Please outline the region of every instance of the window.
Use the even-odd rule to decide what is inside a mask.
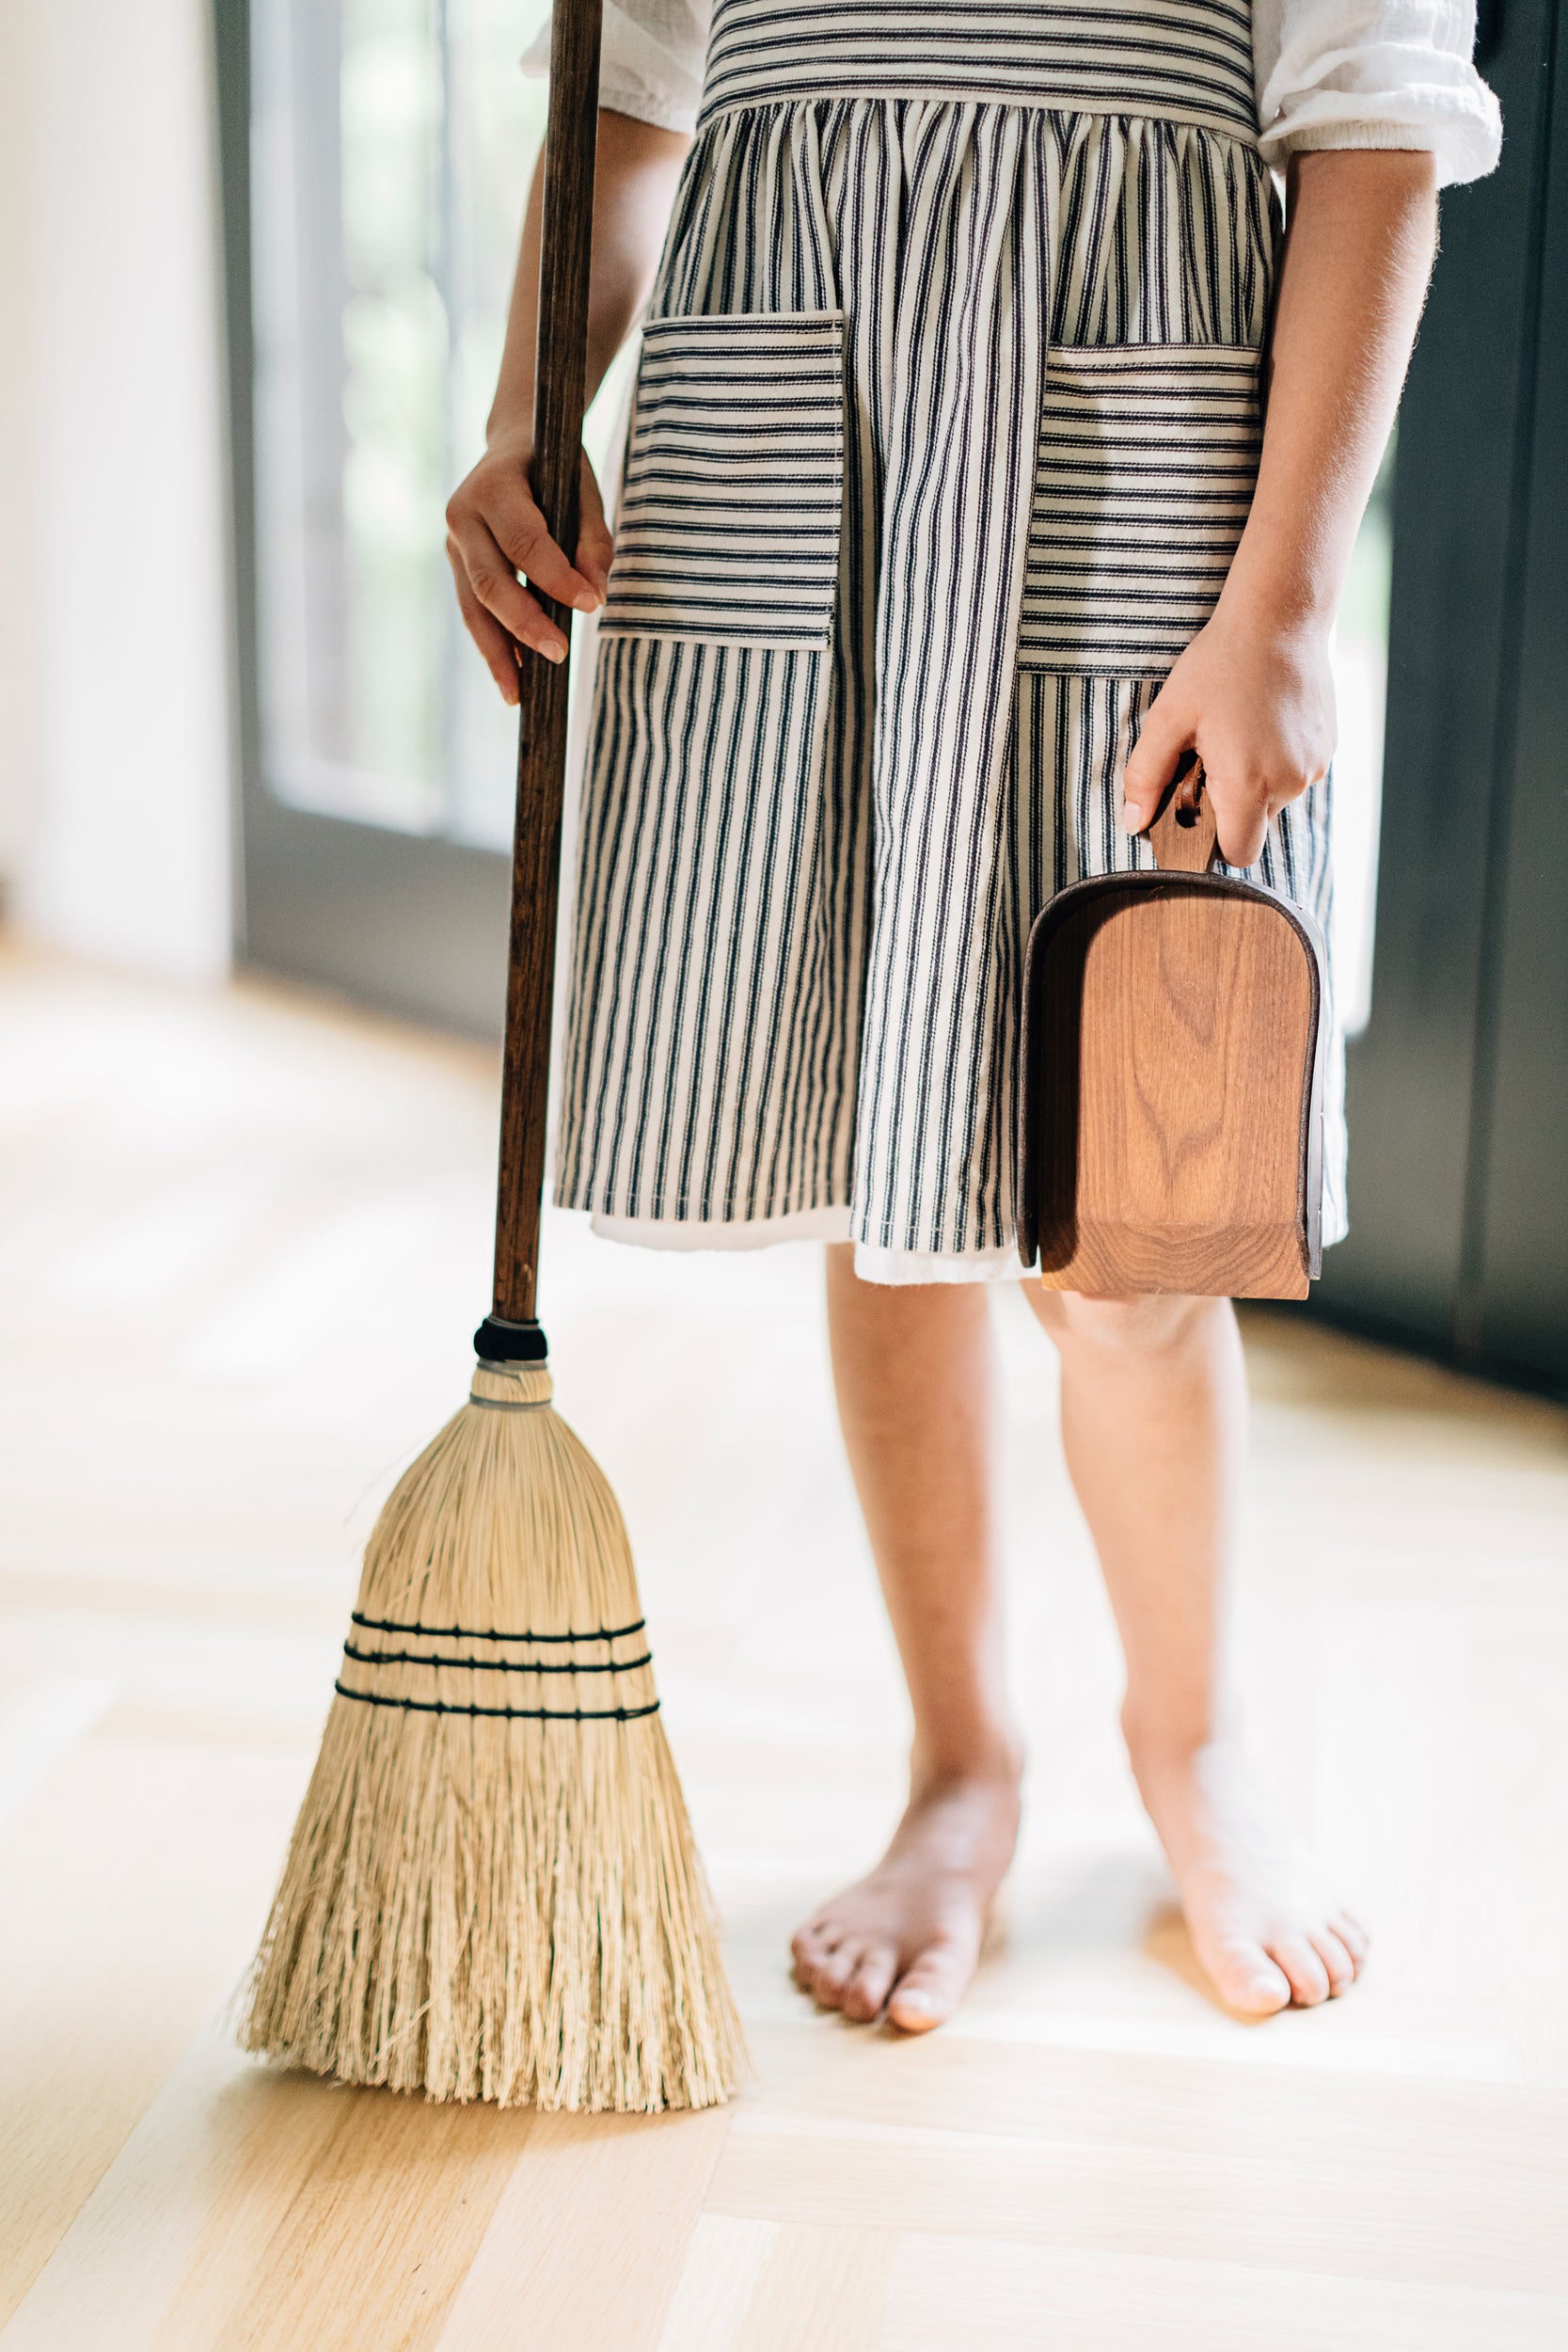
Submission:
[[[546,123],[546,85],[520,72],[519,56],[546,14],[538,0],[257,0],[253,11],[253,225],[261,687],[265,783],[285,803],[384,826],[504,847],[510,836],[515,724],[460,628],[444,553],[446,497],[479,452],[499,359],[524,199]]]

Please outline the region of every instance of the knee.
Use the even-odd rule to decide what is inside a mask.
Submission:
[[[1221,1299],[1160,1294],[1126,1298],[1089,1297],[1071,1293],[1048,1291],[1037,1283],[1026,1285],[1032,1307],[1056,1343],[1109,1356],[1146,1356],[1178,1349],[1215,1315],[1228,1311],[1228,1302]]]

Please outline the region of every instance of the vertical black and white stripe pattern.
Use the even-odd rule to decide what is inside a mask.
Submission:
[[[560,1155],[562,1191],[610,1213],[647,1218],[754,1220],[779,1215],[779,1201],[808,1202],[831,1197],[847,1148],[820,1106],[836,1099],[847,1125],[852,1100],[843,1066],[855,1014],[841,1002],[846,961],[822,952],[833,922],[834,873],[819,800],[825,691],[819,656],[631,635],[603,647],[588,773],[614,777],[617,788],[585,795]]]
[[[1261,442],[1258,353],[1242,346],[1159,345],[1057,351],[1048,364],[1019,636],[1019,662],[1024,668],[1131,676],[1163,676],[1213,609],[1249,512]]]
[[[633,427],[617,513],[617,552],[610,600],[600,624],[600,636],[651,633],[772,646],[828,644],[839,573],[843,460],[842,323],[835,313],[777,317],[670,318],[649,322],[643,334]]]
[[[711,499],[683,553],[681,516],[628,512],[600,664],[582,815],[558,1197],[655,1237],[701,1244],[842,1217],[865,1274],[908,1281],[1013,1274],[1012,1063],[1023,940],[1043,899],[1069,879],[1149,861],[1119,830],[1120,771],[1165,668],[1214,601],[1257,453],[1256,381],[1277,230],[1266,175],[1248,143],[1188,122],[1054,105],[857,95],[798,101],[782,90],[714,110],[689,160],[653,307],[650,344],[769,351],[768,401],[821,403],[825,326],[839,336],[843,432],[838,516],[826,514],[821,438],[804,435],[801,498],[757,516],[743,464],[715,463]],[[1292,806],[1272,831],[1260,875],[1327,919],[1327,788]],[[800,612],[801,560],[789,529],[833,534],[838,565],[829,640],[753,634]],[[1342,1231],[1342,1130],[1330,1083],[1324,1239]],[[631,451],[673,446],[643,391]],[[791,40],[792,10],[752,8],[746,22]],[[722,389],[702,371],[685,388],[719,420]],[[859,18],[811,39],[847,53]],[[1232,12],[1192,3],[1215,29]]]

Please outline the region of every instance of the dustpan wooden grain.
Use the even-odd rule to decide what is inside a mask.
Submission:
[[[1021,1255],[1049,1287],[1105,1297],[1165,1292],[1271,1298],[1303,1298],[1321,1265],[1321,1101],[1324,965],[1323,943],[1310,918],[1272,892],[1209,870],[1215,839],[1208,795],[1183,808],[1172,793],[1151,830],[1159,870],[1093,878],[1058,893],[1033,926],[1025,964],[1019,1138]]]

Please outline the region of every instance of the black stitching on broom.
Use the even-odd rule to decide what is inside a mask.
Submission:
[[[336,1693],[365,1704],[441,1714],[544,1721],[630,1721],[659,1712],[660,1702],[657,1699],[645,1707],[589,1709],[516,1708],[394,1697],[349,1689],[340,1679],[333,1684]]]
[[[346,1642],[343,1654],[351,1660],[372,1664],[406,1663],[441,1668],[467,1668],[481,1672],[509,1671],[536,1674],[583,1674],[629,1672],[652,1663],[651,1651],[626,1661],[546,1662],[506,1660],[482,1660],[414,1653],[366,1652]]]
[[[351,1613],[351,1623],[369,1629],[441,1638],[458,1638],[492,1642],[522,1642],[542,1645],[618,1640],[645,1629],[646,1622],[643,1618],[620,1628],[580,1632],[542,1633],[529,1632],[500,1632],[493,1629],[467,1629],[460,1625],[428,1626],[421,1623],[373,1619],[356,1610]]]

